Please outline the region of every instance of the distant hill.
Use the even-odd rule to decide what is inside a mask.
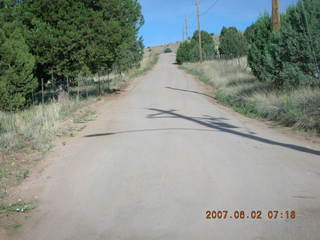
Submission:
[[[146,49],[151,48],[154,52],[159,53],[163,53],[164,51],[164,49],[169,48],[175,53],[176,53],[179,46],[181,42],[175,42],[177,43],[173,43],[161,45],[157,46],[149,47]]]
[[[146,49],[150,48],[157,53],[163,53],[164,49],[167,48],[171,48],[174,53],[176,53],[178,48],[179,48],[179,46],[181,42],[182,41],[179,41],[175,43],[171,43],[157,46],[147,47]],[[215,43],[216,43],[216,46],[220,45],[219,44],[219,39],[220,35],[216,34],[218,35],[211,34],[213,38]]]

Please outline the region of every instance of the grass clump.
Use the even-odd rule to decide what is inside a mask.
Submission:
[[[153,68],[157,63],[159,59],[159,55],[161,54],[155,52],[151,50],[152,51],[145,51],[143,59],[139,68],[133,71],[130,75],[130,77],[137,77],[142,75],[153,69]]]
[[[85,109],[85,110],[80,112],[80,114],[77,114],[73,120],[73,122],[77,124],[86,123],[90,121],[93,121],[94,120],[94,116],[96,113],[96,112],[89,109]]]
[[[9,216],[10,214],[19,212],[20,213],[25,213],[35,208],[35,206],[34,205],[30,203],[26,203],[22,201],[18,201],[18,202],[12,204],[8,204],[0,203],[0,216]]]
[[[0,151],[7,153],[16,152],[26,148],[39,151],[43,151],[51,147],[53,139],[56,137],[60,123],[68,117],[72,113],[79,109],[83,104],[82,102],[67,100],[52,103],[51,104],[35,106],[29,109],[16,113],[8,113],[0,112]]]
[[[240,59],[226,60],[216,60],[204,62],[203,64],[198,63],[184,64],[181,68],[194,75],[202,81],[210,84],[214,86],[217,100],[226,105],[233,107],[234,110],[253,118],[261,118],[274,121],[284,126],[291,127],[295,129],[302,130],[312,135],[320,135],[320,88],[302,87],[296,89],[278,90],[270,83],[260,81],[253,76],[247,65],[245,57]]]

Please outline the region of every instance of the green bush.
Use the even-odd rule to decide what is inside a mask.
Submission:
[[[284,89],[296,88],[300,86],[309,86],[313,87],[320,86],[320,21],[320,2],[316,0],[299,0],[296,6],[290,7],[282,17],[282,26],[280,32],[272,32],[272,26],[271,17],[267,15],[260,17],[256,23],[247,29],[245,35],[250,45],[248,55],[248,62],[254,74],[259,80],[272,83],[275,88]]]
[[[290,7],[287,11],[285,19],[285,27],[282,29],[281,34],[280,48],[283,53],[281,60],[283,61],[283,68],[279,77],[282,80],[284,87],[313,86],[311,87],[320,86],[320,17],[320,1],[316,0],[299,0],[296,6]]]
[[[164,53],[172,53],[172,52],[171,48],[165,48],[164,51]]]
[[[76,84],[76,77],[82,74],[102,74],[111,69],[121,73],[139,66],[143,56],[143,40],[137,36],[140,28],[145,22],[141,12],[141,5],[135,0],[110,0],[106,1],[100,0],[93,1],[59,0],[52,1],[46,0],[37,1],[31,0],[18,1],[14,0],[0,0],[0,110],[11,111],[22,109],[31,99],[31,94],[37,86],[37,82],[43,79],[45,84],[49,81],[56,86],[66,83],[65,78],[71,79],[71,84]]]
[[[189,41],[191,42],[188,41],[181,43],[177,51],[177,53],[176,60],[178,64],[181,64],[185,62],[195,62],[199,60],[198,53],[197,54],[198,48],[198,44],[193,40]]]
[[[19,28],[13,28],[13,23],[3,25],[0,31],[0,103],[0,110],[5,111],[16,111],[24,107],[28,102],[28,98],[37,86],[37,81],[33,75],[33,71],[35,64],[35,59],[29,51],[29,49],[23,37]],[[14,29],[12,33],[12,29]]]
[[[200,60],[199,51],[199,38],[198,31],[195,31],[191,40],[190,41],[186,41],[180,44],[179,48],[178,48],[176,60],[178,64],[181,64],[185,62],[196,62]],[[212,37],[209,33],[205,31],[201,31],[201,35],[202,53],[204,59],[207,60],[212,59],[215,57],[217,53],[215,44]]]
[[[224,26],[221,32],[220,37],[219,53],[227,57],[233,58],[237,57],[238,58],[246,55],[247,53],[248,48],[248,44],[246,39],[242,33],[238,31],[236,27],[232,27],[226,28]]]
[[[105,1],[101,0],[91,1],[65,0],[41,1],[25,0],[21,1],[23,13],[20,19],[26,25],[29,30],[27,37],[29,44],[33,54],[37,60],[37,74],[39,78],[50,79],[52,73],[56,79],[60,80],[69,77],[77,76],[82,69],[88,68],[92,74],[100,73],[112,67],[117,67],[118,70],[125,71],[133,67],[142,60],[144,46],[142,43],[142,39],[137,37],[140,28],[144,22],[140,4],[134,0],[111,0]]]
[[[268,62],[268,53],[269,55],[268,48],[270,43],[273,36],[272,29],[272,20],[269,15],[265,15],[260,17],[254,25],[249,28],[246,32],[246,36],[248,41],[250,45],[248,53],[248,63],[253,73],[259,80],[264,81],[268,81],[270,77],[268,73],[267,60]]]
[[[202,53],[204,60],[209,60],[215,58],[215,57],[217,54],[216,46],[212,36],[208,32],[204,31],[201,31],[201,39],[202,49]],[[197,49],[198,48],[199,36],[198,31],[195,31],[192,38],[196,44]],[[199,59],[199,51],[196,51],[196,58]]]

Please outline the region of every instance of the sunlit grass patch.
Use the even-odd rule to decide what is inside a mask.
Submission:
[[[293,90],[276,90],[273,86],[268,83],[260,81],[254,77],[247,66],[245,58],[240,59],[228,60],[218,60],[208,61],[201,64],[199,63],[184,64],[181,68],[194,75],[204,82],[208,83],[214,86],[217,100],[226,105],[232,106],[237,111],[251,117],[258,118],[262,118],[278,122],[282,125],[305,131],[313,135],[320,133],[320,89],[316,88],[303,87]]]

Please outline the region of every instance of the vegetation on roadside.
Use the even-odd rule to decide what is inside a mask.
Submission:
[[[6,204],[0,203],[0,217],[3,215],[8,216],[13,213],[25,213],[33,209],[34,207],[34,205],[30,203],[26,203],[22,201],[18,201],[18,202],[10,204]]]
[[[279,32],[272,31],[272,18],[267,14],[262,16],[251,26],[246,31],[246,36],[250,45],[248,55],[248,62],[253,73],[261,82],[270,83],[273,87],[278,89],[293,90],[302,87],[312,87],[310,88],[320,87],[320,14],[320,2],[317,0],[299,0],[296,5],[292,6],[287,9],[286,13],[282,15],[282,26]]]
[[[65,99],[64,101],[56,102],[45,105],[34,106],[28,109],[15,113],[8,113],[0,112],[0,204],[7,193],[9,187],[18,184],[29,176],[32,167],[42,155],[54,145],[54,140],[59,136],[68,136],[72,135],[74,131],[80,130],[84,127],[78,127],[66,122],[62,127],[62,123],[73,114],[75,119],[82,122],[89,119],[89,115],[85,109],[76,114],[75,113],[91,101],[78,101]],[[92,115],[90,111],[90,116]]]
[[[173,52],[171,48],[165,48],[164,51],[164,53],[172,53]]]
[[[45,84],[49,81],[56,86],[66,87],[66,78],[68,78],[68,84],[72,85],[76,84],[78,75],[99,74],[107,72],[111,69],[123,73],[139,65],[143,54],[143,44],[142,39],[138,37],[138,32],[144,21],[141,11],[141,5],[135,0],[84,1],[74,0],[27,0],[23,1],[9,0],[0,0],[0,111],[17,111],[31,105],[32,94],[40,90],[42,79]]]
[[[202,64],[198,63],[191,63],[182,65],[183,69],[194,75],[202,81],[206,83],[211,84],[215,87],[215,96],[218,101],[226,105],[231,106],[235,110],[250,117],[271,120],[277,122],[282,125],[305,131],[312,135],[320,134],[320,89],[307,87],[288,90],[277,90],[269,83],[262,82],[252,75],[250,69],[246,67],[246,59],[242,58],[239,65],[238,59],[228,60],[219,60],[209,61]]]
[[[199,53],[199,36],[198,31],[195,31],[191,40],[189,41],[182,42],[179,47],[177,51],[177,53],[176,60],[178,64],[181,64],[185,62],[195,62],[199,61],[200,58]],[[205,60],[206,59],[210,59],[216,56],[217,52],[217,49],[214,41],[212,37],[209,33],[205,31],[201,31],[201,36],[202,52]]]
[[[35,162],[34,156],[30,157],[23,154],[24,153],[31,155],[34,153],[44,153],[54,145],[54,140],[58,137],[66,137],[73,136],[75,132],[82,130],[85,126],[85,123],[94,119],[95,112],[85,106],[93,102],[98,99],[93,97],[85,100],[78,100],[67,97],[61,101],[55,101],[42,105],[36,105],[19,112],[0,112],[0,202],[5,197],[8,187],[20,182],[29,176],[30,170]],[[140,67],[131,70],[125,78],[126,79],[143,74],[150,70],[158,62],[159,54],[151,50],[146,52],[141,63]],[[121,85],[117,84],[112,87],[120,89]]]
[[[142,75],[146,73],[152,69],[157,63],[158,62],[160,53],[158,53],[152,50],[152,49],[149,51],[145,51],[143,59],[139,68],[135,69],[132,70],[134,71],[130,74],[128,75],[131,77],[137,77]]]
[[[65,100],[65,101],[51,103],[51,104],[35,106],[29,109],[16,113],[8,113],[0,112],[0,151],[11,153],[20,151],[27,148],[30,150],[45,151],[51,147],[53,139],[59,134],[60,128],[60,123],[85,104],[85,102]]]
[[[228,27],[230,28],[223,27],[220,35],[219,54],[222,56],[226,58],[238,58],[247,55],[248,47],[248,43],[243,33],[239,32],[237,28],[235,27]]]
[[[220,58],[202,63],[184,64],[182,68],[195,75],[201,80],[214,86],[217,100],[248,116],[275,121],[283,125],[306,131],[314,135],[320,135],[320,23],[320,2],[316,0],[299,0],[296,5],[290,6],[282,17],[282,26],[280,32],[272,31],[272,18],[266,14],[260,17],[252,26],[248,27],[243,35],[234,28],[223,28],[220,37],[219,54],[237,57],[236,59],[224,60]],[[245,55],[245,49],[247,49],[248,57],[238,58]]]

